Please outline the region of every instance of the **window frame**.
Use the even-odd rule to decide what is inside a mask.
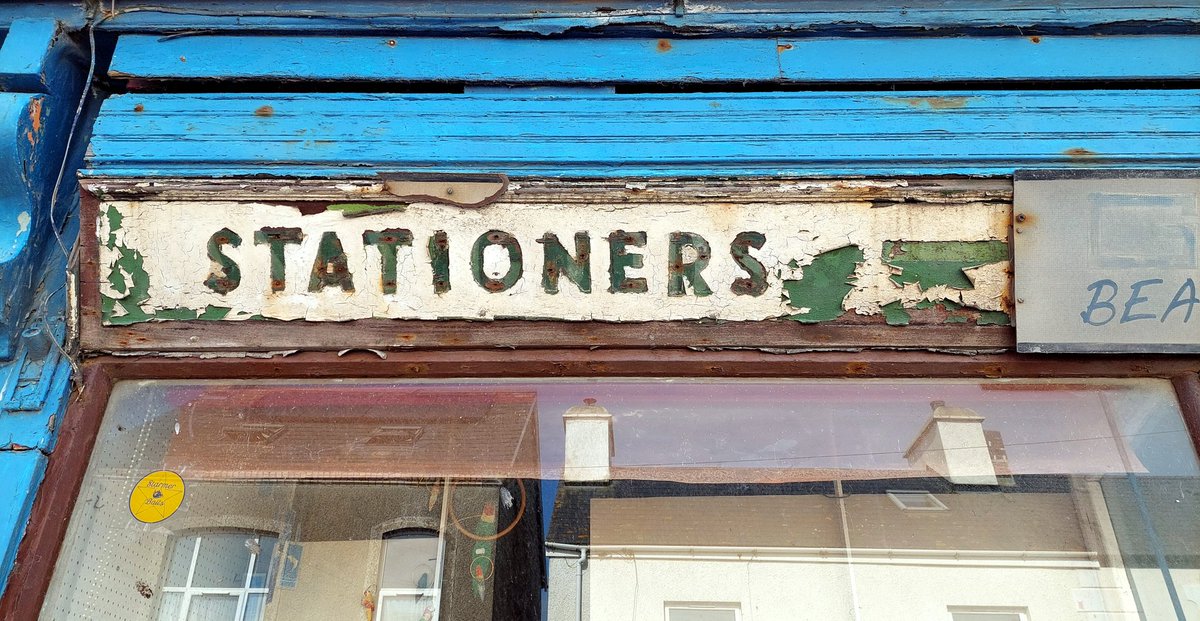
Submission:
[[[664,602],[664,621],[671,621],[671,612],[674,610],[703,610],[730,611],[734,613],[733,617],[733,621],[742,621],[742,615],[741,606],[739,602],[708,602],[674,601],[674,602]]]
[[[445,557],[445,520],[443,519],[438,529],[433,529],[421,527],[403,527],[384,532],[381,536],[381,543],[379,569],[380,581],[376,595],[376,610],[382,614],[385,597],[412,595],[433,597],[435,601],[435,610],[440,612],[441,604],[442,586]],[[437,548],[434,571],[433,585],[424,589],[418,588],[408,588],[384,587],[382,583],[383,572],[386,561],[386,542],[390,539],[403,538],[406,533],[431,535],[437,538]],[[442,496],[442,511],[444,514],[447,507],[445,495]]]
[[[937,498],[935,494],[926,490],[887,490],[885,495],[900,509],[906,511],[945,511],[949,508]],[[930,501],[929,506],[914,506],[906,504],[904,498],[906,496],[921,496]]]
[[[268,584],[262,587],[250,587],[259,555],[251,549],[242,586],[237,588],[217,587],[194,587],[192,583],[202,543],[206,536],[225,535],[243,535],[261,537],[268,534],[259,532],[217,528],[215,529],[201,529],[175,533],[176,538],[196,536],[190,556],[188,573],[185,586],[175,587],[162,584],[161,593],[179,593],[183,595],[182,605],[176,618],[182,621],[187,619],[191,600],[194,595],[236,595],[238,599],[235,621],[244,621],[247,602],[250,595],[269,595],[272,585]],[[278,534],[270,534],[277,539]]]
[[[6,593],[0,601],[0,618],[38,618],[113,387],[118,381],[152,379],[335,379],[344,378],[433,379],[638,377],[811,378],[928,378],[1154,378],[1171,380],[1194,450],[1200,446],[1200,358],[1185,356],[1086,356],[997,353],[965,354],[907,350],[821,351],[782,355],[768,351],[738,350],[695,351],[679,349],[590,349],[573,345],[562,349],[456,349],[392,351],[385,358],[371,351],[305,352],[284,357],[231,356],[217,359],[101,356],[88,360],[79,368],[80,388],[69,407],[30,516]],[[962,331],[961,327],[943,326],[936,329],[947,332]]]
[[[1017,615],[1020,621],[1030,621],[1028,608],[1017,606],[949,606],[947,610],[947,619],[950,621],[956,621],[956,614],[1011,615]]]

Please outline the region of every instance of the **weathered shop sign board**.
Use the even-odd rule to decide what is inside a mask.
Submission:
[[[150,336],[172,324],[232,326],[221,334],[237,334],[238,326],[313,325],[354,322],[380,333],[380,322],[403,320],[395,325],[538,321],[549,332],[565,322],[598,326],[650,322],[660,325],[702,322],[889,326],[931,323],[989,327],[1008,324],[1010,194],[1007,186],[911,187],[900,181],[684,183],[516,182],[495,203],[469,208],[431,201],[390,199],[372,182],[272,184],[265,188],[209,181],[178,187],[170,183],[90,182],[87,210],[94,225],[83,281],[84,334],[121,334],[119,344],[155,341]],[[374,336],[366,345],[387,346]],[[352,337],[340,342],[363,346]]]
[[[1015,181],[1014,252],[1016,262],[1017,334],[1019,352],[1150,352],[1167,353],[1200,352],[1200,292],[1197,288],[1197,237],[1200,233],[1200,171],[1023,172]]]
[[[433,320],[523,318],[610,322],[709,319],[745,321],[784,318],[805,322],[832,321],[849,312],[872,316],[929,302],[942,302],[1000,314],[1007,283],[1006,210],[998,205],[954,204],[880,208],[869,203],[788,201],[744,204],[690,200],[649,203],[583,202],[555,205],[516,199],[474,209],[431,203],[343,202],[301,205],[266,201],[104,200],[98,211],[100,286],[104,324],[183,319],[341,321],[372,318]]]

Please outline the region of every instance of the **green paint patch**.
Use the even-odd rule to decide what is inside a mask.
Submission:
[[[326,209],[342,213],[343,216],[349,218],[396,212],[403,212],[408,208],[409,204],[347,203],[340,203],[336,204],[330,204]]]
[[[796,309],[807,308],[808,312],[791,315],[786,318],[805,323],[813,323],[835,319],[843,313],[843,301],[853,288],[854,272],[864,259],[864,254],[860,246],[850,245],[816,255],[811,264],[803,268],[803,277],[798,280],[783,280],[783,287],[789,305]]]
[[[212,305],[208,305],[204,311],[197,316],[197,319],[204,320],[220,320],[225,318],[232,310],[230,307],[221,307]]]
[[[1006,313],[998,311],[981,311],[976,322],[979,325],[1010,325],[1011,321],[1010,317]]]
[[[117,248],[119,256],[108,277],[108,281],[115,291],[124,294],[120,299],[104,298],[110,303],[101,305],[106,320],[113,320],[118,307],[123,311],[120,317],[130,323],[147,320],[149,316],[140,306],[149,299],[149,277],[143,266],[144,259],[141,253],[124,248]],[[127,274],[130,280],[124,279]]]
[[[197,311],[193,309],[181,308],[173,309],[158,309],[150,318],[154,320],[192,320],[197,319],[198,315]]]
[[[969,290],[974,288],[963,270],[1009,259],[1007,244],[1002,241],[956,242],[898,242],[888,241],[883,243],[883,259],[887,265],[900,269],[900,273],[891,275],[891,279],[897,284],[916,283],[922,291],[940,285],[961,290]]]
[[[899,301],[897,301],[881,306],[887,325],[908,325],[912,319],[910,315],[903,307],[903,303]]]
[[[122,227],[123,221],[123,216],[115,207],[110,205],[106,211],[105,215],[109,224],[109,236],[106,242],[107,247],[111,249],[116,245],[116,232]]]

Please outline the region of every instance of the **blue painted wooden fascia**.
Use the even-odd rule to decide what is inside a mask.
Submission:
[[[11,1],[0,3],[0,29],[9,29],[12,24],[20,20],[53,21],[61,23],[69,31],[73,31],[83,27],[87,19],[86,9],[82,0],[41,0],[39,1]]]
[[[543,34],[573,34],[601,30],[645,30],[687,33],[760,33],[764,32],[851,33],[1000,30],[1012,34],[1043,34],[1084,30],[1113,32],[1186,31],[1200,24],[1200,8],[1193,3],[1153,0],[1137,3],[1113,0],[1062,0],[1054,2],[1019,0],[999,3],[982,0],[917,0],[904,3],[903,9],[882,0],[805,0],[739,0],[731,2],[684,2],[679,10],[672,1],[606,1],[603,8],[575,2],[495,1],[489,2],[390,2],[382,0],[312,0],[292,2],[283,7],[273,1],[218,0],[170,4],[166,2],[119,2],[118,14],[106,20],[101,27],[112,32],[249,31],[402,32],[470,33],[513,32]]]
[[[16,331],[26,312],[47,243],[52,240],[53,224],[61,226],[68,216],[67,206],[59,205],[52,216],[49,211],[51,192],[60,169],[66,138],[82,84],[82,53],[57,22],[17,20],[0,47],[0,82],[8,91],[0,93],[0,291],[4,292],[0,305],[0,360],[10,359],[14,352]]]
[[[118,40],[108,75],[114,78],[140,80],[236,79],[249,80],[511,83],[806,82],[873,82],[967,80],[1123,80],[1200,78],[1200,35],[1148,36],[930,37],[872,38],[727,38],[683,39],[629,38],[579,39],[279,36],[202,35],[167,39],[149,35],[124,35]]]
[[[68,259],[54,239],[40,239],[42,261],[30,287],[32,298],[19,326],[13,359],[0,364],[0,595],[4,591],[48,457],[55,447],[58,433],[64,421],[71,392],[73,365],[65,349],[68,345],[66,335]],[[59,200],[69,217],[62,235],[68,249],[78,233],[78,188],[73,180],[60,189]],[[84,141],[75,145],[69,165],[73,172],[81,161]]]
[[[503,172],[515,175],[568,177],[742,175],[832,176],[851,175],[1008,175],[1020,168],[1200,167],[1200,90],[1128,91],[1073,91],[862,92],[832,93],[541,94],[534,92],[479,94],[131,94],[109,97],[96,124],[86,174],[130,177],[271,175],[290,176],[362,176],[387,171]]]
[[[66,354],[66,325],[67,297],[66,290],[67,262],[54,241],[47,241],[51,246],[32,289],[33,293],[28,312],[19,327],[13,359],[0,365],[0,451],[33,449],[49,452],[55,445],[57,426],[65,409],[65,400],[70,388],[71,364]],[[72,240],[78,232],[77,220],[73,217],[66,233]]]
[[[17,550],[28,520],[34,497],[43,477],[47,462],[46,456],[41,451],[0,451],[0,498],[4,498],[0,505],[0,594],[4,590],[16,557]]]
[[[64,421],[70,396],[73,365],[67,352],[67,305],[68,253],[79,229],[78,210],[79,195],[73,172],[82,164],[87,132],[86,127],[77,138],[67,162],[68,169],[56,202],[62,216],[55,223],[61,226],[62,247],[47,228],[30,240],[27,255],[31,269],[28,279],[16,285],[29,298],[15,325],[11,360],[0,362],[0,475],[3,487],[0,491],[0,593],[5,588],[49,454],[55,448],[58,432]],[[58,136],[60,150],[65,147],[67,128],[77,102],[54,99],[72,112],[56,118],[64,126],[46,133]],[[49,207],[49,193],[53,186],[52,179],[36,207],[44,210]],[[93,119],[99,104],[93,104],[86,109],[85,119]],[[76,97],[83,84],[75,84]]]

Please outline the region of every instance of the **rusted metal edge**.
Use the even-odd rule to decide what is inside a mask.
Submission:
[[[916,203],[1011,202],[1013,185],[1010,178],[790,179],[782,178],[691,179],[569,179],[511,178],[502,196],[497,197],[496,202],[531,202],[566,203],[617,201],[628,203],[648,203],[687,199],[726,200],[747,203],[792,201],[819,202],[862,201],[892,203]],[[221,178],[159,177],[137,178],[86,177],[80,182],[85,191],[103,199],[126,200],[179,200],[214,199],[235,201],[258,200],[287,201],[398,201],[399,197],[387,191],[385,183],[378,178],[333,179],[283,178]]]

